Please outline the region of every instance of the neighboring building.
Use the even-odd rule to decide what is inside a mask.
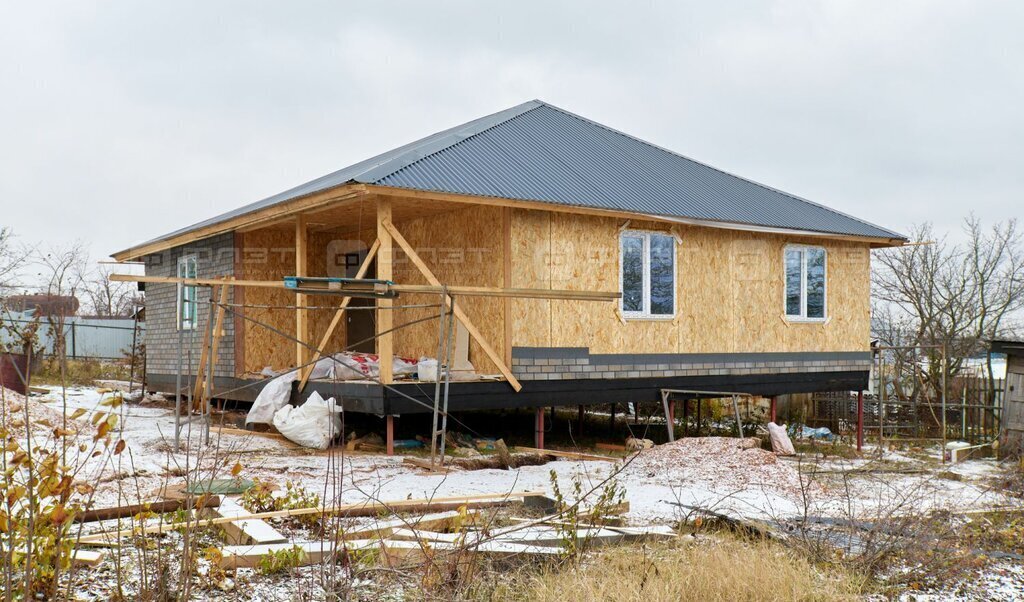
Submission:
[[[445,285],[622,292],[619,303],[460,296],[458,303],[502,362],[495,362],[476,339],[469,344],[469,359],[480,374],[498,374],[505,365],[523,385],[519,393],[502,381],[454,382],[450,402],[452,410],[658,400],[661,388],[748,392],[761,395],[865,389],[870,368],[870,250],[904,244],[902,235],[761,184],[726,173],[536,100],[427,137],[295,188],[113,254],[118,261],[144,260],[148,276],[282,280],[286,275],[351,276],[375,240],[393,240],[383,221],[389,219]],[[145,284],[148,319],[146,338],[148,381],[156,389],[173,390],[180,337],[198,360],[210,289],[149,282]],[[227,321],[216,361],[215,390],[235,389],[267,366],[280,369],[297,364],[296,344],[237,315]],[[248,306],[246,316],[307,341],[318,341],[335,312],[315,309],[299,320],[295,311],[268,308],[296,303],[295,293],[267,288],[232,287],[231,303]],[[340,397],[348,409],[386,415],[425,411],[403,395],[431,403],[433,388],[397,381],[392,391],[371,383],[311,383],[312,388]],[[391,336],[396,356],[436,356],[437,321],[400,329]],[[374,332],[374,311],[353,311],[334,334],[329,351],[336,351]],[[416,268],[395,244],[395,259],[379,253],[375,273],[401,284],[425,283]],[[429,315],[425,309],[384,310],[396,325]],[[310,296],[310,306],[337,306],[338,296]],[[403,295],[400,302],[437,303],[437,296]],[[257,391],[251,387],[227,396],[251,400]]]
[[[996,340],[991,343],[991,352],[1007,354],[1006,380],[1002,412],[1000,418],[1000,454],[1019,454],[1024,453],[1024,341],[1006,340]]]
[[[60,318],[43,316],[39,318],[39,325],[36,335],[35,352],[50,355],[54,353],[56,327],[62,324],[66,356],[71,359],[122,360],[129,356],[137,336],[144,336],[145,323],[132,317],[70,316]],[[21,341],[19,334],[36,320],[34,311],[22,312],[0,312],[0,346],[11,349],[18,349]],[[137,326],[140,332],[135,332]]]
[[[12,295],[3,299],[2,305],[9,311],[16,312],[32,312],[36,315],[49,316],[70,316],[76,314],[80,306],[79,300],[75,296],[65,295],[35,294]]]

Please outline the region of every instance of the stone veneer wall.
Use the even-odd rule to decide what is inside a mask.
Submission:
[[[871,369],[871,354],[867,352],[832,352],[685,354],[590,354],[588,348],[551,348],[513,347],[512,372],[521,380],[610,379],[689,376],[770,374],[846,371],[867,371]]]

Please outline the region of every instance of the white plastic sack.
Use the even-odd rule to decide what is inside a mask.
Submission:
[[[768,422],[767,427],[771,442],[773,451],[778,455],[789,456],[795,455],[795,449],[784,425],[782,426],[778,425],[773,422]]]
[[[293,370],[282,374],[268,382],[260,392],[246,417],[246,424],[255,423],[271,423],[277,411],[289,402],[292,383],[299,379],[299,370]],[[334,378],[336,363],[335,359],[328,357],[317,361],[310,374],[310,379]],[[263,375],[273,376],[274,374],[270,366],[263,369]]]
[[[315,390],[299,408],[287,404],[274,413],[273,424],[278,431],[288,439],[305,447],[326,450],[333,439],[340,433],[342,425],[334,397],[325,401]]]
[[[292,383],[299,378],[298,370],[293,370],[273,379],[265,385],[258,395],[246,417],[246,424],[255,423],[271,423],[277,411],[289,402]]]

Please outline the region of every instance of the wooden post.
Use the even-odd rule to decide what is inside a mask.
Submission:
[[[394,455],[394,416],[390,415],[386,415],[386,453],[389,457]]]
[[[863,405],[864,398],[863,391],[859,391],[857,399],[857,450],[861,451],[863,446],[864,428],[864,403]]]
[[[770,403],[770,422],[777,423],[777,411],[776,401],[778,397],[774,396],[769,397]]]
[[[545,420],[543,407],[536,408],[535,425],[535,448],[540,449],[544,449],[544,424]]]
[[[304,216],[300,214],[296,216],[295,229],[295,276],[300,277],[307,276],[307,245],[308,241],[306,220]],[[297,308],[295,316],[296,320],[296,367],[303,366],[307,355],[304,343],[308,340],[308,332],[306,310]],[[298,292],[296,296],[296,305],[300,307],[307,305],[307,295]]]
[[[379,376],[382,384],[387,385],[393,383],[393,358],[394,354],[392,333],[388,332],[393,328],[393,300],[381,298],[377,300],[376,322],[377,326],[377,348],[379,359]],[[391,231],[387,226],[390,222],[392,215],[392,207],[390,199],[377,197],[377,237],[380,244],[377,260],[377,278],[389,281],[393,279],[393,240]]]

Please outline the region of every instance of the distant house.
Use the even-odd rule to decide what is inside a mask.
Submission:
[[[74,315],[78,312],[80,305],[79,301],[75,296],[42,294],[26,294],[6,297],[3,301],[3,305],[8,311],[19,312],[33,312],[37,315],[44,316],[69,316]]]
[[[456,301],[482,336],[470,340],[468,358],[479,374],[512,376],[520,384],[482,380],[453,383],[451,410],[659,400],[662,388],[764,395],[864,389],[870,369],[870,249],[904,244],[905,236],[824,206],[703,164],[540,101],[531,101],[430,136],[288,190],[115,253],[118,261],[144,260],[147,276],[279,281],[288,276],[352,276],[377,240],[384,245],[368,275],[408,285],[427,283],[386,225],[393,225],[443,285],[620,292],[621,300],[610,302],[462,297]],[[301,356],[294,343],[258,325],[254,320],[315,345],[335,313],[331,309],[299,311],[273,308],[296,304],[296,295],[284,289],[233,287],[230,301],[248,313],[228,320],[216,359],[215,385],[225,396],[251,400],[258,389],[236,389],[268,366],[278,370],[296,365]],[[196,351],[203,336],[209,290],[166,281],[146,283],[148,322],[146,338],[148,381],[155,388],[173,389],[180,339]],[[432,388],[395,378],[388,388],[375,383],[312,381],[309,388],[341,397],[348,409],[388,416],[425,411]],[[354,346],[388,323],[402,324],[427,315],[425,309],[387,309],[382,301],[375,311],[352,311],[333,334],[328,352]],[[427,322],[387,333],[363,348],[412,358],[437,355],[437,323]],[[312,295],[303,299],[310,306],[337,306],[338,297]],[[437,303],[437,295],[402,295],[401,302]]]

